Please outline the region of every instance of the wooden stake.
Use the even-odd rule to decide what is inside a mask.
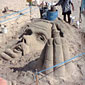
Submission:
[[[38,85],[38,79],[37,68],[36,71],[36,85]]]

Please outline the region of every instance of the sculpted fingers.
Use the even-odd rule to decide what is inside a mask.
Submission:
[[[48,39],[46,46],[46,49],[44,57],[45,57],[44,64],[43,63],[43,68],[46,69],[54,65],[53,62],[54,64],[53,60],[54,62],[53,57],[53,38],[49,39]],[[51,76],[52,81],[53,80],[53,74],[54,68],[52,68],[50,69],[45,71],[44,73],[50,76]],[[53,82],[50,83],[53,85],[54,85]]]
[[[53,55],[54,61],[54,65],[64,62],[63,53],[61,39],[60,34],[58,30],[57,29],[55,24],[53,24],[52,32],[53,42]],[[54,70],[54,75],[58,77],[61,77],[65,75],[65,66],[63,65],[64,66],[55,67]]]
[[[45,69],[50,67],[53,66],[53,38],[49,39],[48,39],[46,46],[45,57],[43,68]],[[53,68],[45,72],[47,74],[51,72],[53,72]]]
[[[63,52],[62,47],[61,38],[60,37],[56,37],[55,39],[54,37],[54,43],[53,47],[54,49],[54,65],[64,62]],[[55,76],[62,77],[66,76],[65,75],[65,66],[63,65],[62,66],[56,67],[55,68],[55,73],[54,71]]]
[[[55,24],[53,24],[52,31],[52,36],[53,38],[61,36],[59,34],[59,31],[57,29]]]

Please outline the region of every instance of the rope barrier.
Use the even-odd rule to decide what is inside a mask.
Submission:
[[[30,10],[26,12],[25,12],[21,15],[16,16],[5,20],[0,21],[0,23],[7,22],[8,21],[19,17],[30,12]],[[36,9],[35,7],[34,11]]]
[[[85,55],[85,53],[82,53],[77,56],[74,56],[74,57],[65,61],[55,65],[48,68],[40,71],[38,72],[36,72],[38,73],[34,75],[36,75],[45,71],[49,70],[53,68],[64,64],[68,62],[73,60],[74,59],[83,55]]]
[[[28,7],[29,8],[25,8],[19,11],[9,14],[4,16],[0,16],[0,18],[2,18],[13,15],[24,11],[30,8]]]
[[[19,15],[5,20],[0,21],[0,23],[1,23],[14,19],[19,17],[23,15]],[[28,13],[26,12],[22,14]],[[28,12],[29,12],[29,11],[28,10]]]

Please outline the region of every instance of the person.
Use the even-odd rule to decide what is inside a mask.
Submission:
[[[32,4],[32,0],[27,0],[25,1],[29,3],[29,6],[33,5]]]
[[[85,32],[84,28],[85,30],[85,24],[84,26],[85,20],[85,0],[81,0],[80,13],[80,15],[79,20],[81,24],[80,24],[83,31],[84,32]]]
[[[85,0],[81,0],[81,14],[82,12],[84,16],[85,14]]]
[[[8,85],[6,80],[0,77],[0,85]]]
[[[60,1],[56,4],[55,5],[55,6],[60,5],[61,5],[62,9],[62,13],[64,21],[66,21],[66,14],[68,17],[68,23],[72,22],[71,21],[70,18],[71,10],[71,6],[72,4],[72,9],[74,12],[74,6],[72,2],[72,0],[58,0]]]
[[[40,7],[40,13],[41,19],[46,19],[47,17],[48,5],[48,3],[44,1],[42,1],[42,4],[41,2],[39,9]]]

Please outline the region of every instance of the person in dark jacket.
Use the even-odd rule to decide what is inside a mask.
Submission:
[[[71,8],[71,4],[72,6],[73,12],[74,10],[74,6],[72,2],[72,0],[59,0],[59,2],[54,6],[61,5],[62,9],[62,13],[64,21],[66,21],[66,14],[68,17],[68,23],[70,23],[71,19],[70,21]]]

